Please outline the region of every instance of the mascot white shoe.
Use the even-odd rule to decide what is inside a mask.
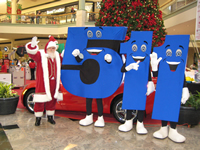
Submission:
[[[126,120],[124,124],[120,125],[118,128],[119,131],[126,132],[130,131],[133,127],[133,120],[132,119],[130,120]]]
[[[148,132],[144,126],[143,122],[139,122],[137,119],[136,130],[136,132],[139,134],[147,134]]]
[[[93,123],[93,114],[89,115],[85,115],[87,116],[83,119],[79,121],[79,124],[83,126],[87,126]]]
[[[104,127],[105,125],[105,123],[102,115],[100,118],[98,115],[98,119],[95,123],[94,126],[97,127]]]
[[[173,141],[179,143],[185,142],[186,138],[182,135],[177,132],[177,128],[175,129],[174,129],[170,127],[169,129],[169,133],[168,137]]]
[[[153,133],[153,137],[160,139],[166,139],[164,138],[168,137],[168,126],[163,126],[165,127],[162,127],[157,131]]]

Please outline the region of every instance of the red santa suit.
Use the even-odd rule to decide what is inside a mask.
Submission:
[[[49,117],[50,116],[54,115],[55,111],[56,100],[58,101],[63,99],[63,94],[61,93],[60,86],[60,74],[61,64],[62,58],[57,51],[55,51],[56,55],[55,59],[50,58],[48,54],[46,53],[48,47],[55,46],[55,42],[58,42],[51,36],[49,41],[46,45],[44,50],[39,50],[39,48],[37,44],[35,47],[31,47],[31,42],[27,43],[25,47],[29,56],[36,62],[37,62],[36,75],[36,86],[35,93],[33,98],[33,102],[35,102],[34,110],[36,118],[37,117],[41,117],[43,114],[44,108],[44,104],[46,108],[46,113]]]

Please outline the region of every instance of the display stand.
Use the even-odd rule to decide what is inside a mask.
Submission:
[[[31,74],[30,67],[28,66],[26,66],[25,70],[26,68],[25,72],[26,70],[26,80],[30,80],[31,78]]]
[[[14,69],[12,70],[14,70],[12,74],[12,82],[15,86],[16,87],[23,87],[25,84],[25,80],[26,82],[25,77],[25,69],[26,68],[22,67],[19,69],[14,67]]]
[[[11,73],[0,73],[0,82],[7,83],[11,84]]]

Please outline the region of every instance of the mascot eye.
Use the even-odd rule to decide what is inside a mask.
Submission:
[[[145,52],[146,50],[147,49],[145,44],[144,43],[141,47],[142,52]]]
[[[182,52],[179,48],[176,52],[176,56],[180,56],[181,57],[182,56]]]
[[[97,30],[96,32],[96,36],[97,38],[101,38],[102,36],[102,35],[101,31]]]
[[[90,38],[94,37],[93,36],[93,32],[90,30],[87,31],[87,36]]]
[[[172,56],[172,50],[170,49],[169,48],[166,52],[166,56]]]
[[[133,46],[132,44],[132,49],[135,53],[137,50],[137,45],[135,44]]]

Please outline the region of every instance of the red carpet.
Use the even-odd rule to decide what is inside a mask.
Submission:
[[[79,120],[84,118],[86,114],[85,112],[76,112],[68,111],[56,110],[55,116],[65,117],[68,118],[72,119]],[[151,119],[151,114],[148,114],[144,120],[144,124],[159,124],[162,123],[158,120]],[[113,116],[112,114],[104,114],[104,118],[105,122],[114,123],[119,123]],[[14,91],[18,92],[18,94],[20,97],[19,99],[18,108],[22,109],[26,109],[26,107],[24,107],[21,101],[21,94],[23,88],[15,88]],[[96,120],[98,116],[96,112],[94,115],[94,121]],[[31,80],[26,80],[26,84],[30,83],[31,82],[35,82]]]

